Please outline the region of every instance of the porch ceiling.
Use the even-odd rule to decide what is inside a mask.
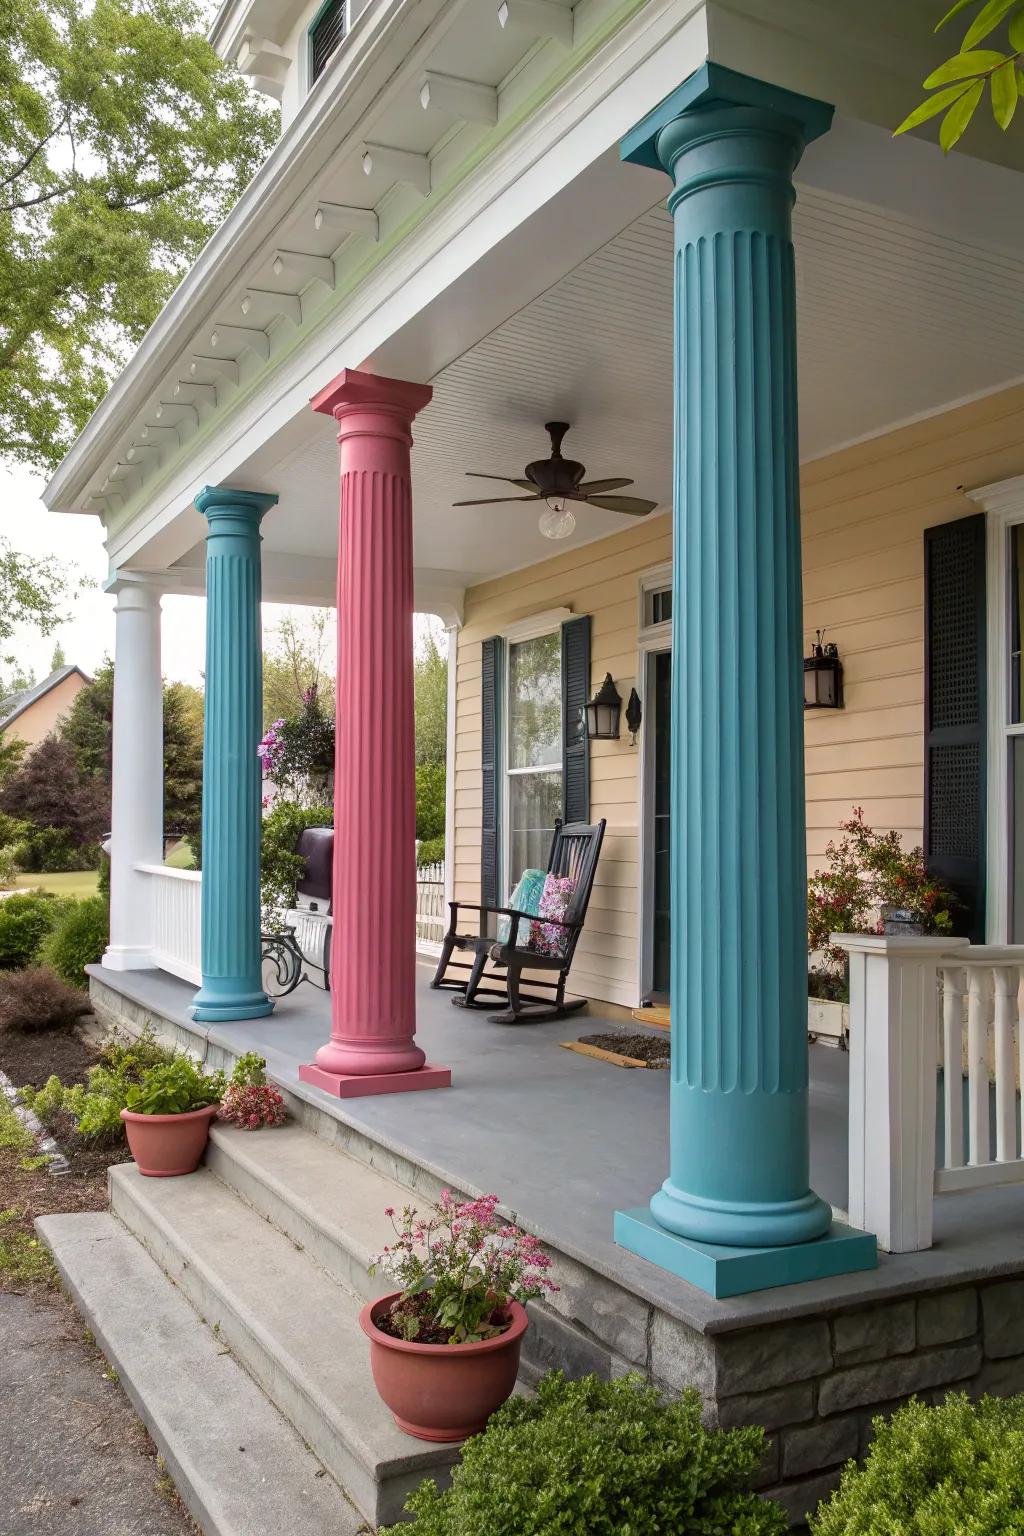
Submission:
[[[451,502],[468,495],[502,495],[501,483],[465,479],[467,469],[521,476],[525,463],[547,452],[543,422],[556,417],[573,423],[565,451],[586,463],[589,476],[632,475],[638,494],[668,506],[671,496],[672,231],[670,218],[661,206],[648,211],[434,376],[434,400],[415,424],[414,475],[416,563],[419,568],[444,568],[447,580],[467,585],[612,532],[631,521],[614,513],[579,507],[576,534],[557,546],[539,535],[536,508],[524,505],[455,509]],[[802,456],[809,458],[975,393],[1019,379],[1024,345],[1024,260],[968,223],[937,207],[932,218],[903,216],[828,189],[812,161],[813,184],[801,184],[796,211]],[[281,491],[281,500],[264,525],[268,565],[290,561],[294,580],[310,600],[330,601],[336,545],[337,451],[330,422],[310,415],[256,455],[238,482]],[[199,563],[198,547],[182,563]]]

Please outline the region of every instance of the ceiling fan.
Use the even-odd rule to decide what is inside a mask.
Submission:
[[[654,510],[658,503],[641,498],[606,494],[634,483],[631,478],[618,477],[585,482],[585,465],[562,457],[561,444],[570,424],[563,422],[548,422],[545,427],[551,438],[551,457],[527,464],[522,479],[480,472],[466,472],[473,477],[504,481],[531,494],[459,501],[454,506],[474,506],[516,502],[544,501],[545,507],[539,520],[539,531],[548,538],[559,539],[571,534],[576,524],[575,515],[567,503],[575,501],[629,515],[644,516]]]

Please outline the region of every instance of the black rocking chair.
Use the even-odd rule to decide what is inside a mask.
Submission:
[[[604,818],[595,825],[556,823],[547,873],[574,878],[575,885],[562,920],[542,918],[513,909],[450,901],[450,922],[431,987],[452,989],[461,994],[452,999],[453,1006],[484,1009],[499,1001],[508,1004],[504,1010],[489,1016],[492,1022],[509,1024],[557,1019],[585,1005],[585,997],[565,1002],[566,984],[576,945],[584,924],[606,824]],[[565,930],[560,955],[545,955],[529,947],[526,936],[535,921]],[[470,935],[458,931],[460,907],[479,914],[478,932]],[[510,918],[510,928],[505,941],[487,935],[489,916]],[[522,971],[558,973],[551,980],[531,976],[527,985],[549,995],[522,990]],[[502,978],[484,974],[487,962],[505,972],[504,987],[500,985]],[[474,956],[470,964],[451,960],[455,951]],[[467,979],[445,977],[450,964],[453,972],[468,971]]]

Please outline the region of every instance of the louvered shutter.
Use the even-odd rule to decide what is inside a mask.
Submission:
[[[927,868],[955,890],[965,906],[957,915],[957,930],[977,942],[984,942],[986,803],[986,636],[985,517],[981,514],[925,530],[925,778],[924,843]]]
[[[481,902],[492,907],[500,904],[501,700],[501,685],[503,662],[503,641],[499,636],[482,642],[482,717],[481,740],[482,804]]]
[[[562,626],[562,653],[563,819],[565,823],[588,822],[590,813],[589,741],[586,730],[584,708],[590,697],[590,649],[591,619],[589,614],[565,621]]]
[[[309,29],[310,51],[310,73],[311,83],[317,80],[326,66],[328,60],[344,37],[346,29],[347,0],[326,0]]]

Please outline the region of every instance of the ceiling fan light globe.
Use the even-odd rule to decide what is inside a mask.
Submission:
[[[539,518],[538,527],[542,535],[549,539],[556,540],[568,537],[575,530],[576,520],[572,511],[565,506],[565,498],[549,498],[546,508]],[[561,506],[551,504],[559,501]]]

